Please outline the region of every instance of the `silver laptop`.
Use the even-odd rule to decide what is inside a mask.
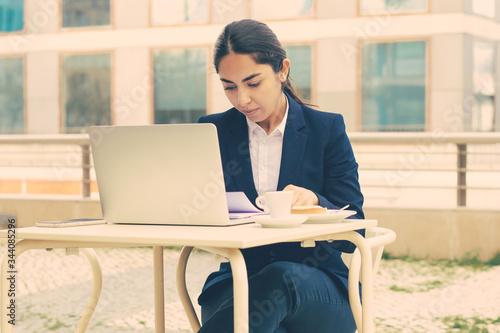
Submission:
[[[229,225],[249,222],[244,220],[230,220],[227,205],[225,187],[216,128],[213,124],[171,124],[167,125],[123,126],[97,126],[90,129],[89,136],[104,220],[109,223],[193,225]]]

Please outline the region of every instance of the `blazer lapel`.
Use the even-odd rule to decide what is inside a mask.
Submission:
[[[305,152],[307,139],[308,136],[305,130],[305,122],[302,109],[300,105],[287,95],[289,103],[289,111],[283,141],[280,171],[277,190],[281,190],[286,186],[290,184],[297,184]],[[244,192],[252,203],[253,203],[258,195],[254,183],[250,157],[248,132],[247,123],[245,117],[238,112],[232,120],[229,126],[232,129],[228,132],[227,147],[228,166],[235,176],[230,178],[234,181],[237,189]]]
[[[278,185],[278,190],[282,190],[286,186],[290,184],[297,184],[298,179],[305,152],[307,139],[307,135],[304,130],[305,126],[305,122],[302,109],[298,103],[294,101],[291,97],[287,95],[289,103],[289,111],[283,140],[281,164]]]

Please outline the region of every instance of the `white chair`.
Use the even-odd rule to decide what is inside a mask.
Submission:
[[[350,304],[356,324],[358,332],[362,332],[362,309],[359,292],[359,280],[361,264],[361,258],[358,248],[351,254],[343,253],[342,258],[345,264],[349,267],[348,290]],[[373,283],[375,279],[385,246],[395,241],[396,237],[395,232],[389,229],[378,227],[371,227],[366,229],[365,236],[366,239],[372,252],[372,261]]]
[[[343,254],[342,258],[349,268],[349,277],[348,281],[349,299],[350,303],[358,330],[358,332],[362,332],[362,310],[359,292],[359,279],[361,271],[361,258],[358,248],[351,254]],[[187,290],[186,281],[186,268],[188,259],[193,247],[183,247],[178,263],[176,280],[178,292],[183,306],[193,331],[197,332],[201,326]],[[366,228],[365,236],[372,252],[372,256],[373,278],[375,276],[379,266],[385,245],[392,243],[396,238],[395,232],[389,229],[377,227]]]

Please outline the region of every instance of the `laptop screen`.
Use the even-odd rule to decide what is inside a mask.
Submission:
[[[129,126],[97,126],[90,129],[89,134],[104,220],[111,223],[217,225],[223,225],[229,222],[222,167],[216,128],[213,124],[170,124],[164,125]]]

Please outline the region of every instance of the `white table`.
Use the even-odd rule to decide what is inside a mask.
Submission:
[[[229,259],[233,273],[235,333],[248,333],[248,284],[246,266],[240,249],[284,242],[302,242],[302,246],[314,246],[314,241],[329,240],[349,240],[360,249],[362,263],[361,272],[362,294],[363,302],[362,325],[364,333],[373,332],[373,288],[371,251],[364,238],[354,231],[378,225],[376,220],[346,220],[342,222],[327,224],[304,224],[294,228],[263,228],[257,224],[249,224],[227,227],[208,227],[149,225],[116,225],[112,224],[61,228],[41,228],[33,227],[16,229],[16,238],[15,255],[19,256],[22,252],[32,249],[60,248],[73,249],[82,248],[91,263],[94,279],[93,291],[83,315],[77,328],[77,332],[84,332],[96,306],[100,294],[102,277],[99,265],[91,248],[106,247],[120,247],[153,246],[155,306],[155,332],[165,332],[163,270],[163,246],[178,246],[195,247],[221,255]],[[2,332],[7,333],[12,332],[13,326],[8,323],[8,307],[11,301],[8,295],[9,285],[6,280],[11,274],[8,252],[4,257],[1,268],[1,312]],[[7,238],[7,230],[1,230],[0,237]],[[189,313],[188,304],[182,303]],[[181,260],[187,260],[187,256],[181,256]],[[192,326],[196,327],[196,323],[190,322]]]

